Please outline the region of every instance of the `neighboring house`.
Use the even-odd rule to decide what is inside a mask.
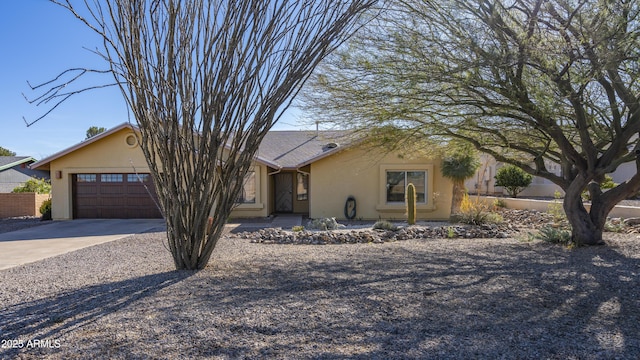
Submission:
[[[356,199],[355,219],[405,219],[404,191],[408,182],[413,182],[418,192],[418,219],[449,219],[452,183],[440,174],[440,159],[412,159],[397,153],[386,153],[379,149],[373,149],[349,137],[346,132],[332,131],[270,131],[261,144],[252,169],[246,176],[244,188],[231,217],[264,217],[277,213],[300,213],[313,218],[332,217],[345,219],[345,204],[350,195]],[[52,214],[54,219],[114,217],[159,217],[160,213],[149,193],[155,194],[152,183],[148,175],[149,169],[135,138],[136,128],[125,123],[33,164],[34,169],[51,170],[52,180]]]
[[[475,175],[466,181],[465,185],[470,193],[475,193],[491,195],[508,195],[507,191],[501,187],[495,186],[495,172],[505,164],[497,161],[491,156],[486,154],[480,154],[480,160],[481,165]],[[531,185],[517,195],[520,197],[554,197],[556,190],[564,195],[564,191],[560,187],[549,180],[538,176],[534,176]],[[636,171],[635,163],[631,162],[620,165],[615,172],[610,174],[616,183],[620,183],[626,181],[634,175]],[[545,160],[547,168],[552,172],[558,175],[562,174],[561,165]]]
[[[29,169],[29,165],[35,162],[36,160],[29,156],[0,156],[0,193],[10,193],[15,188],[24,184],[28,180],[32,178],[40,178],[49,179],[49,172],[47,171]]]

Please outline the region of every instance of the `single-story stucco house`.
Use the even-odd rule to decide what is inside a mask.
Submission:
[[[30,169],[29,165],[37,161],[32,156],[0,156],[0,193],[10,193],[17,187],[22,185],[27,181],[33,178],[45,179],[49,179],[49,172],[47,171]]]
[[[361,141],[353,141],[344,131],[270,131],[261,144],[252,169],[246,177],[243,191],[232,214],[233,218],[264,217],[280,213],[304,214],[312,218],[335,217],[342,220],[348,217],[368,220],[405,218],[404,192],[409,181],[417,187],[417,213],[419,219],[440,220],[449,218],[452,188],[451,181],[441,176],[440,159],[412,158],[405,154],[393,153],[369,147]],[[155,194],[148,167],[136,138],[137,127],[125,123],[32,164],[33,169],[50,171],[52,184],[52,215],[53,219],[161,217],[160,213],[151,194]],[[350,197],[355,200],[356,210],[352,211],[353,200],[345,215],[345,204]]]

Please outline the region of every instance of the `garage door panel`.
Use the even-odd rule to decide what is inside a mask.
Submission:
[[[148,195],[146,196],[130,196],[125,199],[125,205],[132,208],[147,207],[154,203],[153,202],[149,197]]]
[[[128,192],[128,194],[133,195],[139,195],[148,196],[147,190],[141,187],[129,187]]]
[[[80,195],[84,195],[89,194],[87,195],[92,195],[97,193],[98,189],[97,185],[92,184],[82,183],[82,186],[78,187],[77,190],[77,194]]]
[[[103,207],[107,207],[120,208],[127,205],[127,203],[126,198],[118,197],[101,197],[101,204]]]
[[[100,188],[100,193],[103,195],[112,195],[121,196],[122,194],[126,194],[126,189],[124,185],[113,185],[111,184],[107,185],[103,184]]]
[[[147,173],[139,176],[134,174],[78,174],[73,176],[73,190],[74,218],[160,218],[161,214],[154,200],[156,196],[154,187]],[[140,178],[147,180],[143,184],[139,182]]]

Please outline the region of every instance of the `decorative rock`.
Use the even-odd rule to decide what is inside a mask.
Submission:
[[[628,218],[623,221],[623,223],[627,226],[635,226],[640,225],[640,218]]]
[[[450,238],[451,232],[457,238],[509,238],[523,229],[528,232],[531,228],[538,228],[553,221],[552,215],[532,210],[525,210],[503,209],[500,213],[505,221],[501,224],[486,224],[478,226],[444,223],[440,226],[423,226],[419,225],[399,228],[395,231],[374,229],[313,231],[305,230],[296,232],[275,228],[260,229],[253,232],[244,232],[237,234],[229,234],[229,236],[246,239],[253,243],[288,244],[334,244],[367,243],[380,244],[386,242],[391,242],[412,239],[423,239]],[[627,227],[624,231],[630,233],[640,232],[640,218],[610,219],[610,223],[614,225],[623,225]]]

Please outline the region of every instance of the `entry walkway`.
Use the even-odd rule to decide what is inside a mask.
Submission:
[[[87,247],[123,238],[133,234],[151,231],[162,231],[164,224],[164,219],[106,219],[102,220],[88,219],[81,220],[55,221],[48,224],[0,234],[0,270],[37,261]]]
[[[302,215],[296,214],[279,214],[275,216],[270,225],[270,227],[275,228],[279,227],[286,230],[291,230],[294,226],[298,226],[302,225]]]

